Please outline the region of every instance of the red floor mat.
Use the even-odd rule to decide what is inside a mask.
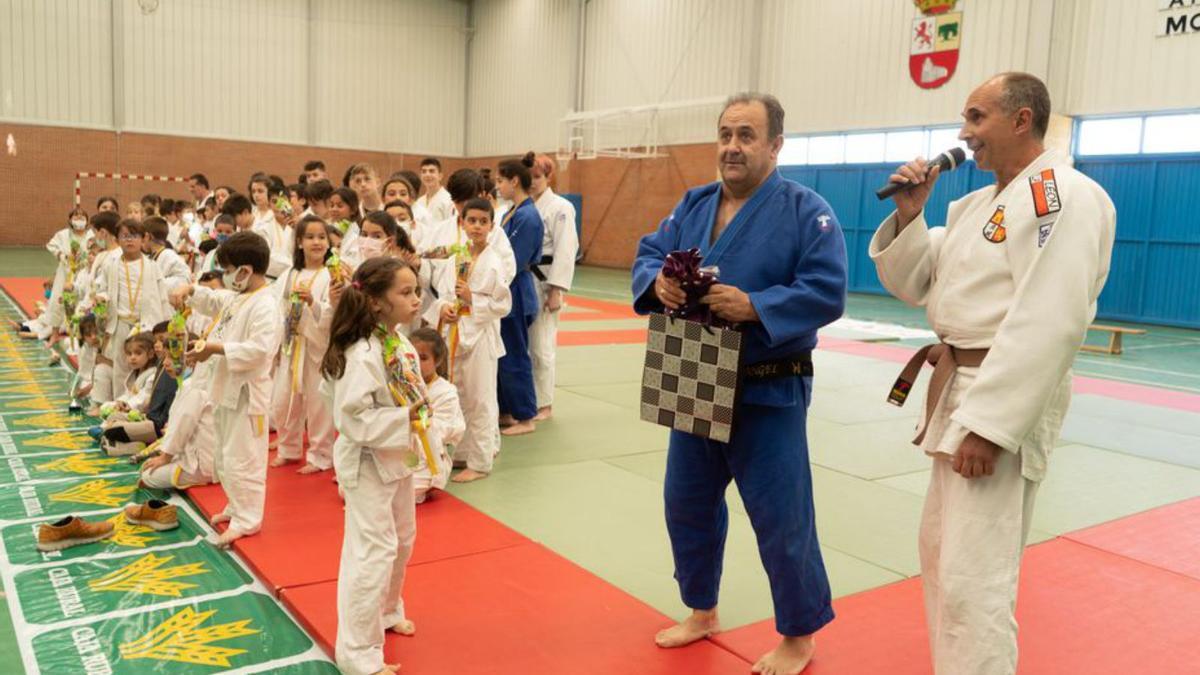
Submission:
[[[46,278],[40,277],[7,277],[0,280],[4,288],[13,298],[25,313],[30,317],[35,316],[35,304],[39,301],[45,301],[43,285]]]
[[[571,294],[567,301],[568,307],[590,310],[586,312],[569,312],[562,314],[561,320],[568,321],[580,321],[639,318],[628,303],[620,303],[595,299]]]
[[[577,346],[615,344],[645,344],[647,337],[647,329],[628,329],[626,330],[589,331],[559,331],[557,342],[558,346]]]
[[[1200,498],[1194,498],[1065,535],[1068,539],[1200,580]]]
[[[267,499],[262,530],[257,534],[238,541],[234,548],[267,586],[275,590],[336,579],[343,532],[343,508],[330,472],[302,475],[296,473],[296,464],[268,469]],[[446,493],[442,493],[417,508],[418,531],[412,565],[528,543],[528,539]],[[219,485],[189,489],[188,494],[207,517],[225,507],[226,499]]]
[[[1160,675],[1194,673],[1200,657],[1200,581],[1062,538],[1027,549],[1020,587],[1017,618],[1020,624],[1020,673],[1027,675],[1154,673]],[[839,617],[818,636],[818,657],[806,675],[888,673],[892,675],[925,674],[931,672],[924,628],[919,580],[914,579],[835,601]],[[771,622],[762,622],[720,635],[716,640],[744,658],[755,659],[777,641]]]
[[[745,674],[749,664],[710,642],[701,642],[679,650],[661,650],[653,644],[653,634],[671,621],[647,606],[541,546],[533,543],[410,568],[406,581],[406,608],[419,629],[413,639],[389,635],[385,649],[389,662],[401,662],[403,673],[506,674],[550,673],[570,675],[612,675],[617,674],[662,675]],[[329,652],[336,633],[336,584],[330,582],[284,590],[282,600]]]

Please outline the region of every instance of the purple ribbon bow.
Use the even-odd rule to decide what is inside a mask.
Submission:
[[[671,318],[680,318],[699,322],[716,327],[726,327],[728,323],[712,314],[709,306],[701,303],[701,298],[707,295],[711,286],[718,282],[716,267],[701,268],[702,258],[698,248],[693,248],[686,250],[678,250],[666,255],[663,267],[663,277],[675,280],[680,284],[686,296],[686,300],[678,309],[665,311]]]

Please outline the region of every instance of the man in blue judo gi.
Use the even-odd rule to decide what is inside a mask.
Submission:
[[[721,115],[718,128],[719,182],[690,190],[658,229],[641,240],[633,272],[634,309],[642,314],[680,306],[686,298],[680,286],[661,272],[665,257],[673,251],[695,247],[703,254],[703,265],[719,267],[718,282],[703,300],[718,317],[742,324],[745,364],[777,363],[802,374],[756,380],[753,368],[746,368],[732,439],[726,444],[676,431],[670,435],[664,494],[666,517],[683,602],[694,611],[689,618],[655,636],[660,647],[680,647],[718,632],[717,603],[728,517],[724,494],[730,480],[735,480],[756,535],[771,588],[780,645],[757,661],[752,672],[773,675],[801,672],[813,657],[813,633],[832,620],[831,593],[817,538],[806,435],[806,411],[812,392],[811,351],[817,343],[817,329],[839,318],[844,308],[847,282],[845,240],[831,207],[814,191],[781,177],[775,165],[783,142],[783,109],[773,95],[747,94],[731,97]]]

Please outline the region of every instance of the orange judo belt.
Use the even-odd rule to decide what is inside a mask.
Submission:
[[[927,362],[934,367],[927,394],[924,420],[912,443],[919,445],[923,440],[929,423],[945,388],[955,374],[958,366],[979,367],[988,353],[989,349],[960,349],[944,343],[936,343],[921,348],[910,358],[892,387],[887,399],[889,403],[898,406],[903,406],[922,367]]]

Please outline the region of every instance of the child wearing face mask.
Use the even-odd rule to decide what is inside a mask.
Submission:
[[[55,233],[45,247],[55,257],[58,263],[45,311],[34,319],[23,324],[19,328],[23,335],[45,340],[65,328],[67,318],[63,311],[62,296],[64,288],[73,291],[74,275],[85,266],[88,258],[87,252],[92,236],[88,226],[88,214],[81,207],[76,207],[69,213],[67,226]]]
[[[236,221],[234,217],[223,213],[215,219],[213,229],[213,237],[207,241],[213,242],[213,244],[206,246],[202,244],[201,249],[209,248],[205,255],[199,271],[201,273],[217,269],[217,261],[216,254],[217,248],[231,237],[236,230]]]
[[[211,519],[213,524],[228,523],[228,528],[213,542],[227,549],[236,539],[253,534],[261,527],[264,506],[268,447],[267,417],[271,393],[270,369],[279,345],[283,324],[276,297],[265,290],[269,288],[265,275],[269,263],[270,249],[262,237],[250,230],[232,234],[216,251],[217,262],[223,271],[223,290],[214,290],[198,285],[184,286],[172,292],[171,301],[175,307],[189,306],[196,312],[215,317],[214,327],[207,337],[194,343],[185,358],[189,365],[212,361],[210,387],[217,441],[214,456],[214,472],[228,498],[228,505]]]
[[[320,364],[327,347],[333,311],[329,300],[330,274],[325,265],[330,253],[325,223],[317,216],[306,216],[296,228],[297,235],[292,268],[275,283],[281,313],[284,318],[283,339],[280,346],[279,364],[275,372],[271,419],[276,429],[278,451],[270,465],[277,466],[299,461],[304,455],[303,443],[306,429],[309,443],[306,462],[297,472],[305,474],[332,469],[332,450],[334,438],[333,420],[328,409],[316,390],[320,382]]]

